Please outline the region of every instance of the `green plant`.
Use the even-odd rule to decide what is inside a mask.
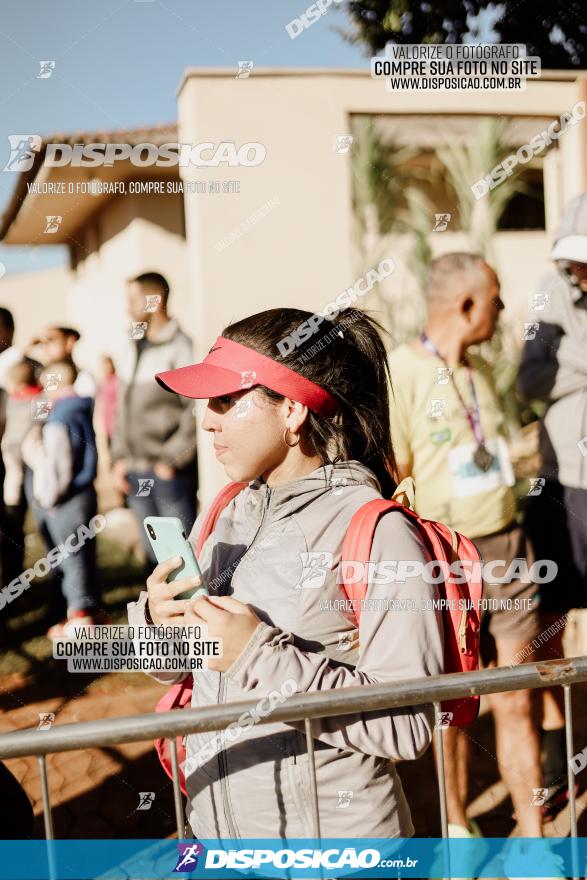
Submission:
[[[512,151],[506,139],[507,123],[501,119],[488,117],[480,120],[474,136],[466,143],[457,144],[449,143],[438,148],[436,155],[448,183],[454,192],[457,202],[461,228],[467,232],[471,249],[492,260],[492,242],[499,220],[511,198],[517,193],[529,191],[527,185],[520,180],[519,175],[515,172],[481,199],[475,199],[471,189],[472,184],[486,175]]]
[[[415,148],[397,146],[380,135],[372,118],[356,118],[353,128],[352,176],[353,182],[353,236],[361,273],[374,266],[388,253],[390,235],[404,235],[412,239],[407,262],[420,283],[420,295],[408,313],[397,301],[383,295],[378,285],[374,289],[374,297],[387,329],[393,329],[394,345],[413,334],[420,324],[424,309],[424,281],[426,269],[431,257],[428,236],[433,209],[429,200],[416,184],[423,179],[423,172],[415,168],[409,170],[410,163],[419,153]]]
[[[517,2],[497,3],[493,0],[443,0],[434,4],[427,0],[349,0],[347,10],[350,27],[335,28],[349,42],[363,47],[366,56],[379,54],[388,42],[399,44],[432,43],[463,43],[468,36],[476,43],[487,42],[506,44],[522,43],[526,46],[527,56],[540,56],[543,69],[560,69],[583,68],[587,59],[587,43],[585,39],[584,4],[579,0],[567,0],[563,3],[554,3],[550,0],[534,0],[531,9],[526,4]]]

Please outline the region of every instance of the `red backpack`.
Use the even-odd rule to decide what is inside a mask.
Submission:
[[[440,599],[448,600],[448,607],[442,610],[444,645],[444,673],[469,672],[479,668],[479,609],[482,590],[481,570],[479,553],[471,540],[442,523],[423,519],[413,511],[414,484],[412,478],[407,478],[397,488],[392,500],[376,499],[363,505],[352,518],[343,543],[341,561],[350,561],[363,564],[363,570],[367,571],[376,526],[380,518],[389,512],[399,510],[414,521],[431,559],[439,562],[442,570],[447,576],[437,584]],[[224,487],[214,499],[200,531],[196,551],[198,557],[205,541],[212,532],[222,511],[249,483],[233,482]],[[480,697],[474,695],[458,699],[443,701],[440,706],[448,725],[463,727],[474,722],[478,716]],[[191,675],[173,686],[157,704],[156,711],[160,712],[188,707],[191,703],[193,680]],[[352,602],[359,623],[361,603],[367,592],[367,582],[341,584],[347,596]],[[169,739],[155,739],[155,746],[165,772],[172,779]],[[180,776],[181,790],[186,793],[183,769],[186,757],[185,736],[176,739]],[[460,562],[456,574],[465,575],[465,583],[456,582],[450,567],[456,562]]]

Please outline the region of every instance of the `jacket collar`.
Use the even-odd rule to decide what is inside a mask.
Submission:
[[[179,330],[177,322],[173,317],[168,322],[159,332],[155,337],[148,337],[148,342],[154,345],[162,344],[171,341]]]
[[[248,486],[249,503],[257,510],[269,512],[272,520],[282,519],[301,509],[322,495],[340,496],[344,499],[345,486],[365,485],[380,493],[380,486],[373,472],[360,462],[352,460],[322,466],[307,474],[294,480],[274,486],[269,486],[261,477],[254,480]]]

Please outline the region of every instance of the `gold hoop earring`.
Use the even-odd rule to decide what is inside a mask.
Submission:
[[[287,427],[284,432],[283,438],[284,442],[288,447],[293,448],[299,444],[300,440],[300,435],[295,435],[293,436],[297,437],[297,441],[294,443],[289,443],[287,439],[287,436],[289,432],[290,431]]]

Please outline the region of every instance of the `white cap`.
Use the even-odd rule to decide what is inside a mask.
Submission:
[[[559,239],[554,246],[551,255],[551,260],[567,260],[587,264],[587,235],[568,235]]]

